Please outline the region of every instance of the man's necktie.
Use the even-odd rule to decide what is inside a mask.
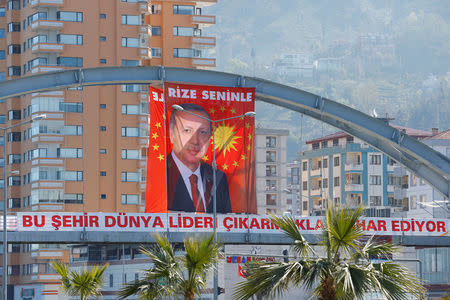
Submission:
[[[198,177],[194,174],[193,174],[188,178],[190,179],[192,195],[193,202],[196,210],[196,212],[205,212],[204,206],[201,197],[198,187]]]

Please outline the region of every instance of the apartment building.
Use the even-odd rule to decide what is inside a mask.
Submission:
[[[257,214],[282,214],[288,211],[287,206],[286,174],[287,170],[286,147],[286,139],[289,134],[289,130],[269,129],[258,127],[255,130],[255,163],[257,206]]]
[[[301,181],[302,215],[324,215],[327,201],[332,201],[337,204],[347,204],[351,206],[362,204],[366,207],[367,216],[389,217],[391,213],[390,207],[401,207],[404,203],[396,203],[394,195],[394,188],[397,182],[394,172],[395,161],[363,141],[344,132],[338,132],[318,138],[307,141],[308,150],[303,152],[300,158],[301,162]],[[431,136],[433,133],[394,125],[393,126],[413,137],[420,139]]]
[[[11,127],[5,137],[0,137],[0,146],[6,147],[7,156],[0,160],[0,166],[6,169],[7,177],[0,180],[0,187],[7,189],[8,212],[33,211],[142,212],[145,195],[145,175],[149,117],[147,86],[125,84],[118,86],[82,87],[38,93],[8,99],[0,103],[0,126]],[[0,0],[0,80],[10,80],[32,75],[77,68],[119,66],[159,65],[192,68],[215,68],[215,60],[207,52],[215,47],[215,37],[203,36],[203,28],[215,23],[215,16],[201,14],[204,7],[216,3],[218,0],[187,1],[105,0],[93,1],[81,0]],[[8,269],[9,299],[51,299],[57,295],[57,278],[49,265],[50,259],[59,258],[68,261],[68,251],[64,245],[10,245]],[[46,118],[30,122],[34,117],[44,114]]]

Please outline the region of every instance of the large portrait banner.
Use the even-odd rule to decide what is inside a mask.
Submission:
[[[254,164],[254,117],[245,113],[254,112],[255,106],[255,88],[241,88],[165,83],[165,91],[150,88],[150,109],[151,116],[147,181],[146,212],[154,213],[172,211],[207,213],[213,213],[214,175],[216,184],[216,213],[256,213],[255,175]]]

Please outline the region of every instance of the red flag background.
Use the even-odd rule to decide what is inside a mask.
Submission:
[[[241,116],[247,112],[255,110],[255,88],[237,88],[178,84],[170,83],[165,83],[165,112],[168,118],[164,118],[164,109],[161,100],[161,91],[150,88],[151,116],[148,168],[147,175],[146,212],[161,212],[167,210],[166,171],[165,156],[171,152],[172,148],[168,133],[170,115],[174,104],[193,103],[200,105],[208,111],[211,119],[215,121],[215,147],[217,168],[226,173],[228,179],[232,212],[237,213],[256,213],[255,169],[254,150],[254,117],[245,117]],[[211,143],[203,160],[212,165],[212,136]],[[160,155],[164,150],[164,131],[166,136],[166,154],[162,160]],[[240,116],[231,120],[219,121],[227,118]],[[165,123],[167,130],[159,126]]]

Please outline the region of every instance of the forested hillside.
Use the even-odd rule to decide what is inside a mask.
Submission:
[[[446,0],[313,0],[219,0],[216,5],[205,8],[204,13],[217,15],[217,24],[204,30],[204,35],[217,35],[216,57],[218,70],[265,78],[300,88],[348,105],[369,114],[375,110],[379,116],[388,116],[396,119],[392,123],[425,130],[436,127],[441,130],[450,128],[450,2]],[[298,142],[336,130],[304,116],[302,123],[298,114],[279,108],[264,109],[268,104],[257,103],[257,122],[266,127],[287,128],[291,130],[289,157],[294,158]],[[314,68],[311,76],[288,74],[280,70],[280,58],[287,54],[302,54]],[[272,118],[275,111],[277,119]]]

